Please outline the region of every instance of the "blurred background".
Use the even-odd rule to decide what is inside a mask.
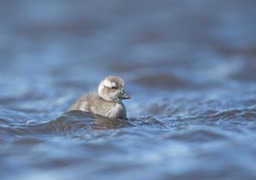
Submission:
[[[16,162],[19,152],[6,155],[6,150],[15,149],[21,145],[19,139],[22,133],[13,129],[25,124],[34,124],[47,123],[64,113],[76,98],[85,92],[96,90],[99,80],[109,75],[120,75],[126,82],[126,88],[133,98],[131,101],[125,101],[129,117],[149,121],[148,133],[136,135],[135,131],[144,131],[139,128],[124,131],[130,141],[134,140],[139,144],[125,143],[109,148],[108,154],[118,164],[121,158],[125,164],[120,163],[123,169],[133,165],[131,159],[136,159],[143,172],[153,171],[155,175],[146,178],[170,178],[207,177],[207,173],[212,177],[255,178],[256,169],[249,165],[255,158],[255,135],[251,129],[255,130],[256,78],[256,0],[214,0],[189,0],[185,1],[175,0],[95,0],[91,1],[81,0],[72,1],[64,0],[0,0],[0,106],[1,110],[0,117],[4,129],[1,142],[6,142],[1,166],[9,171],[0,171],[7,178],[13,166],[20,170],[22,177],[30,178],[31,168],[31,156],[23,159],[25,170]],[[179,142],[182,150],[172,151],[161,151],[167,147],[176,147],[169,135],[158,134],[162,142],[160,150],[136,141],[134,137],[143,137],[149,141],[155,137],[150,128],[158,126],[154,119],[159,120],[165,128],[180,135],[180,131],[176,131],[170,127],[189,127],[195,124],[199,125],[215,122],[216,129],[193,129]],[[191,151],[197,153],[186,139],[192,137],[204,132],[214,140],[224,136],[220,141],[227,145],[227,150],[222,154],[222,145],[213,147],[217,150],[208,154],[210,160],[222,158],[222,161],[215,162],[206,174],[200,173],[200,169],[204,168],[208,161],[200,161],[196,153],[191,156]],[[50,156],[48,164],[57,156],[61,159],[70,155],[67,151],[58,149],[74,141],[72,134],[68,142],[62,139],[57,142],[56,148],[46,139],[36,141],[26,140],[23,153],[32,145],[41,143],[52,150],[38,149],[34,151],[34,156],[43,152]],[[97,173],[97,176],[90,171],[80,172],[84,162],[67,172],[66,179],[70,178],[93,177],[116,177],[108,173],[114,170],[98,171],[97,166],[86,167]],[[81,156],[88,158],[99,154],[83,154],[82,152],[88,144],[83,141],[82,146],[78,145],[77,159]],[[242,143],[236,151],[229,143],[233,136],[237,143],[253,142],[250,147]],[[61,173],[66,170],[60,170],[42,177],[53,178],[65,178]],[[44,168],[39,165],[34,171],[33,178],[43,174]],[[231,127],[236,129],[228,136],[225,131],[219,131],[219,125],[224,128]],[[143,173],[130,169],[129,173],[141,179]],[[123,157],[121,151],[131,146],[135,148],[125,153],[129,160]],[[145,159],[137,159],[137,146],[143,149],[141,153]],[[244,154],[238,161],[233,160],[233,153]],[[158,165],[165,164],[164,169],[155,169],[154,157]],[[238,129],[247,129],[241,141],[241,132],[236,134]],[[102,140],[103,143],[115,141],[116,136],[110,133],[113,139]],[[191,164],[182,164],[183,159],[192,158]],[[102,159],[98,161],[107,166],[110,161]],[[88,131],[79,138],[88,140]],[[5,140],[13,135],[12,144]],[[95,134],[90,137],[93,143],[97,138]],[[223,168],[228,167],[224,174],[218,167]],[[172,170],[168,169],[169,165],[177,167]],[[36,139],[38,135],[35,130],[36,135],[29,138]],[[114,156],[119,147],[119,156]],[[201,146],[201,135],[197,140]],[[150,147],[154,149],[154,153],[149,152]],[[101,137],[109,137],[108,132]],[[180,154],[177,160],[175,154]],[[164,160],[169,158],[169,164]],[[150,161],[153,166],[147,166]],[[234,176],[228,176],[235,172]]]
[[[98,0],[92,2],[79,0],[72,2],[64,0],[46,1],[23,0],[15,1],[7,1],[1,0],[1,18],[0,43],[1,57],[1,82],[16,87],[24,85],[36,86],[34,81],[44,87],[47,81],[51,81],[66,89],[65,84],[73,83],[78,85],[97,82],[103,77],[110,74],[118,74],[128,81],[137,82],[135,86],[146,85],[155,88],[163,87],[168,88],[181,88],[192,85],[207,86],[229,80],[255,81],[255,62],[256,42],[255,4],[254,0],[238,1],[204,1],[200,0],[186,1],[143,1],[111,0],[107,2]],[[47,84],[44,91],[51,90]],[[8,88],[3,83],[2,88]]]
[[[200,88],[221,85],[228,86],[231,82],[254,82],[256,78],[255,73],[256,65],[255,61],[256,49],[256,42],[255,4],[254,0],[238,1],[205,1],[201,0],[185,1],[172,0],[144,1],[111,0],[107,2],[101,0],[89,1],[78,0],[74,2],[59,0],[49,1],[51,0],[39,1],[30,0],[8,1],[2,0],[0,8],[1,17],[0,42],[0,69],[2,93],[3,98],[21,98],[26,94],[30,96],[38,96],[46,98],[52,96],[54,100],[56,96],[70,98],[74,98],[83,91],[93,90],[100,80],[107,75],[112,74],[122,76],[128,83],[132,94],[145,94],[150,88],[164,90],[186,88]],[[142,93],[137,91],[136,87],[146,88]],[[65,109],[67,105],[62,105],[61,110]],[[78,91],[76,95],[73,91]]]

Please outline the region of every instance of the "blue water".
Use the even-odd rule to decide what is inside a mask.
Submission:
[[[61,0],[51,1],[17,0],[19,1],[2,1],[0,8],[0,88],[0,173],[1,179],[65,179],[174,179],[256,179],[256,173],[256,75],[256,46],[255,0],[242,1],[202,1],[198,0],[186,1],[165,0],[155,1],[102,1],[65,1]],[[82,94],[96,90],[101,79],[109,75],[118,75],[126,81],[126,90],[132,96],[131,100],[124,101],[127,109],[128,121],[107,119],[82,112],[66,112],[71,104]]]

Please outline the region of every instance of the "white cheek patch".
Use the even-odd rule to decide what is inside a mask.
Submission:
[[[106,88],[105,84],[104,83],[105,81],[101,83],[100,84],[98,88],[98,95],[102,98],[107,101],[111,101],[111,98],[110,98],[108,93],[105,92],[104,94],[104,88]]]
[[[101,83],[98,88],[98,93],[102,98],[103,94],[104,85]]]
[[[109,88],[116,87],[116,83],[114,82],[112,82],[106,79],[106,80],[103,81],[103,84],[104,86]]]

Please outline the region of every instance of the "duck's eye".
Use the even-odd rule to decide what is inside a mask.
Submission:
[[[117,90],[117,87],[116,86],[112,86],[111,89],[113,90]]]

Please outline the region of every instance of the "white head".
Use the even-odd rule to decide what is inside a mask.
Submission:
[[[100,97],[107,101],[114,102],[119,102],[123,100],[124,99],[130,99],[131,97],[125,93],[124,89],[125,85],[124,81],[119,77],[114,76],[110,76],[108,77],[107,77],[100,82],[98,89],[98,93]]]

